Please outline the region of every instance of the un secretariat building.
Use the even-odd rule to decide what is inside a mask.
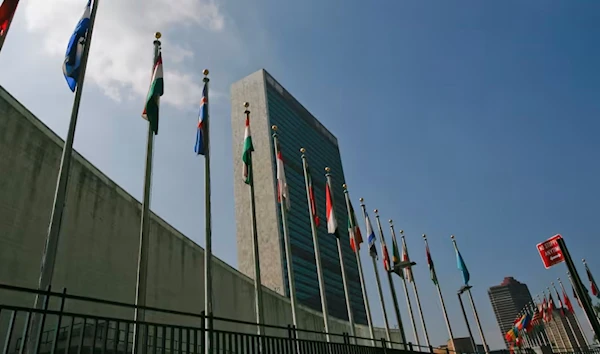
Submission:
[[[312,236],[305,187],[300,148],[305,147],[313,181],[318,214],[322,221],[318,229],[318,238],[325,282],[325,288],[329,314],[340,319],[348,320],[335,236],[327,234],[325,208],[325,166],[330,167],[332,173],[337,221],[342,242],[348,245],[347,214],[342,185],[345,181],[337,139],[306,109],[265,70],[260,70],[234,83],[231,88],[233,148],[234,164],[234,185],[237,234],[238,269],[250,277],[254,277],[249,191],[242,178],[242,145],[244,134],[244,102],[250,102],[252,139],[254,144],[253,164],[257,221],[260,255],[260,266],[263,285],[289,297],[285,249],[280,210],[277,200],[275,160],[271,126],[277,124],[280,147],[285,163],[285,168],[291,203],[291,210],[287,215],[297,302],[321,313],[321,306]],[[356,259],[350,247],[343,248],[351,305],[356,323],[367,324]]]

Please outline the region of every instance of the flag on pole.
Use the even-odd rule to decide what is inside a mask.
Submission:
[[[547,300],[545,295],[544,294],[542,306],[542,311],[543,321],[545,322],[549,322],[550,320],[548,314],[548,305]]]
[[[249,114],[247,114],[245,122],[245,132],[244,137],[242,158],[243,164],[243,176],[245,184],[250,184],[251,180],[252,168],[252,160],[251,155],[254,150],[252,140],[250,129],[250,123]]]
[[[404,273],[403,272],[398,266],[400,265],[401,261],[399,250],[396,237],[394,233],[392,233],[392,258],[393,268],[392,268],[396,274],[403,278],[404,277]]]
[[[461,271],[463,279],[465,285],[468,285],[468,283],[470,279],[470,274],[465,263],[463,258],[458,248],[455,248],[457,262],[457,266],[460,271]]]
[[[306,170],[307,178],[308,182],[309,196],[312,212],[312,217],[317,228],[320,226],[320,219],[318,215],[313,184],[312,179],[309,168],[308,163],[306,165]]]
[[[547,319],[548,321],[552,321],[553,316],[553,312],[555,308],[555,306],[553,298],[551,293],[549,293],[548,302],[547,315]]]
[[[558,290],[556,293],[557,293],[558,306],[557,308],[560,312],[561,316],[565,316],[564,308],[563,307],[563,303],[559,293],[558,294]]]
[[[435,285],[437,286],[438,285],[438,281],[434,265],[430,252],[428,245],[426,245],[426,253],[427,261],[430,272],[430,277],[434,284]]]
[[[383,258],[384,268],[388,273],[390,270],[390,262],[388,250],[384,240],[382,239],[381,243]]]
[[[360,249],[360,245],[363,241],[362,235],[358,224],[356,218],[354,210],[351,202],[349,200],[350,211],[349,209],[348,227],[350,238],[350,245],[353,251],[356,252]]]
[[[290,203],[288,187],[284,169],[284,163],[280,147],[278,147],[277,160],[277,173],[278,195],[278,202],[280,203],[284,202],[286,210],[290,211]]]
[[[590,287],[592,294],[598,298],[600,298],[600,293],[597,285],[589,268],[587,264],[588,263],[585,263],[585,267],[588,278],[590,283]]]
[[[159,116],[159,108],[160,96],[162,96],[164,91],[162,54],[159,52],[156,62],[155,61],[151,82],[146,100],[146,104],[142,116],[143,118],[149,121],[150,129],[154,132],[155,136],[158,132]]]
[[[77,86],[80,75],[80,68],[85,45],[86,45],[87,35],[90,23],[91,9],[91,0],[88,1],[83,14],[76,26],[68,44],[63,65],[63,73],[70,89],[73,93]],[[161,83],[162,81],[162,64],[161,66]],[[9,7],[11,1],[9,0]],[[4,7],[5,3],[1,6]]]
[[[532,323],[536,326],[538,326],[542,318],[541,313],[539,310],[539,305],[534,308],[534,315],[532,319]]]
[[[370,221],[370,219],[366,211],[365,212],[365,219],[366,231],[368,236],[369,250],[371,257],[376,257],[377,259],[376,241],[376,237]]]
[[[410,262],[407,249],[406,242],[403,240],[402,262],[410,263]],[[412,269],[410,265],[405,268],[404,269],[405,277],[409,282],[413,282],[413,278]]]
[[[572,288],[573,294],[573,296],[576,300],[580,308],[583,308],[582,304],[574,288]]]
[[[5,36],[8,29],[16,11],[19,1],[20,0],[4,0],[0,8],[0,38]]]
[[[327,224],[328,234],[334,234],[338,237],[337,228],[337,222],[333,205],[332,192],[329,183],[326,183],[326,202]]]
[[[563,292],[564,304],[567,308],[569,312],[574,313],[574,309],[570,300],[564,290],[564,288],[563,287]]]
[[[208,116],[208,90],[207,83],[205,83],[203,89],[202,96],[200,102],[200,106],[198,120],[196,140],[194,150],[197,155],[206,155],[206,133],[205,129]]]

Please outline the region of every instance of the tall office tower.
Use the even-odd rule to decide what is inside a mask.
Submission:
[[[519,282],[512,277],[505,277],[502,284],[489,288],[488,293],[501,333],[503,338],[509,329],[513,327],[516,318],[519,313],[528,303],[533,301],[527,285]],[[505,342],[508,348],[509,344]]]
[[[545,324],[546,331],[550,340],[559,351],[568,351],[575,352],[577,348],[586,347],[585,340],[576,320],[573,313],[571,313],[565,308],[561,313],[560,309],[555,309],[552,316],[552,320],[546,323]]]
[[[271,126],[277,124],[280,149],[283,156],[292,209],[287,214],[288,227],[291,244],[292,264],[298,303],[321,312],[321,306],[319,289],[300,149],[305,147],[314,187],[318,214],[321,221],[318,230],[318,236],[329,314],[340,319],[348,319],[335,236],[327,234],[325,207],[325,167],[331,167],[334,202],[339,232],[342,241],[344,261],[349,288],[351,306],[356,323],[366,324],[366,317],[355,256],[349,245],[348,220],[342,185],[345,181],[337,139],[306,109],[270,75],[264,70],[260,70],[235,83],[231,87],[234,181],[238,258],[239,269],[250,277],[254,277],[249,189],[242,179],[242,144],[244,133],[244,102],[250,102],[252,139],[254,145],[253,162],[257,224],[259,244],[261,274],[263,285],[289,297],[285,249],[280,209],[277,199],[276,180],[276,163],[274,153]]]

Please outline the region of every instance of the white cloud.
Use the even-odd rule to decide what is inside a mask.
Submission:
[[[199,68],[185,70],[185,63],[194,57],[194,52],[189,48],[176,44],[178,37],[177,30],[190,30],[199,35],[206,34],[232,36],[226,32],[226,18],[214,0],[100,0],[86,77],[86,82],[92,82],[100,86],[106,95],[118,101],[129,100],[133,97],[145,95],[149,85],[152,57],[154,32],[158,30],[163,32],[163,52],[166,88],[163,102],[181,107],[198,101],[201,94]],[[85,4],[84,0],[30,0],[23,2],[28,30],[43,36],[43,53],[54,57],[64,56],[67,41],[83,11]]]

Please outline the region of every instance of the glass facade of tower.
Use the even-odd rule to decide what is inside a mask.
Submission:
[[[339,234],[341,239],[345,266],[349,289],[351,306],[356,323],[366,324],[367,322],[355,255],[349,246],[348,217],[342,185],[344,178],[340,153],[336,139],[300,104],[267,74],[266,79],[267,106],[270,123],[279,127],[278,132],[280,148],[284,159],[291,204],[291,209],[287,214],[288,228],[292,251],[293,272],[298,303],[320,312],[321,306],[315,259],[300,148],[306,148],[306,154],[312,178],[320,223],[318,230],[318,236],[328,309],[329,315],[342,319],[348,319],[335,235],[328,235],[325,208],[325,167],[331,167],[334,202]],[[284,268],[286,293],[289,297],[287,270]],[[282,252],[282,263],[286,269],[285,252]],[[282,236],[281,214],[279,214],[280,232]],[[285,249],[283,238],[281,237],[281,250]],[[275,155],[272,160],[275,173]]]

